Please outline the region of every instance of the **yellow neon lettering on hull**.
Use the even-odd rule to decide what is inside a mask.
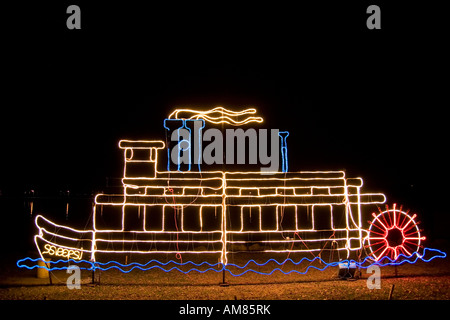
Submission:
[[[82,256],[82,252],[77,250],[74,250],[66,248],[58,247],[53,245],[47,244],[45,244],[44,247],[45,251],[42,252],[43,255],[47,254],[47,255],[69,259],[77,260],[81,260]]]

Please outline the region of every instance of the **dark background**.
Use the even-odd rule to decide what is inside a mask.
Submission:
[[[366,191],[385,193],[389,204],[397,203],[418,213],[424,224],[425,234],[431,239],[448,237],[446,226],[450,223],[448,205],[447,130],[448,52],[444,10],[434,3],[376,2],[381,8],[382,30],[366,29],[366,7],[372,3],[358,1],[342,3],[315,2],[310,4],[284,2],[214,3],[160,3],[143,5],[131,2],[98,2],[77,1],[39,4],[22,2],[2,8],[2,103],[0,179],[1,197],[19,197],[31,189],[42,195],[57,195],[63,190],[71,190],[71,194],[92,194],[105,188],[107,178],[120,178],[122,174],[122,151],[116,146],[120,139],[164,139],[162,120],[176,108],[185,106],[206,108],[220,106],[237,110],[254,106],[265,120],[264,127],[289,131],[289,171],[312,170],[346,170],[348,177],[363,177]],[[72,3],[81,7],[81,30],[68,30],[66,9]]]

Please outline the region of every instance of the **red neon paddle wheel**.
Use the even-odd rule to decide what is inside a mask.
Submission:
[[[387,205],[385,211],[378,210],[381,212],[377,214],[372,213],[373,219],[370,223],[367,248],[369,246],[372,255],[377,261],[386,256],[393,260],[397,260],[400,254],[410,256],[414,253],[419,251],[421,245],[421,241],[426,238],[421,236],[418,224],[415,220],[416,214],[411,216],[406,212],[402,211],[402,207],[399,209],[396,208],[396,203],[391,210]]]

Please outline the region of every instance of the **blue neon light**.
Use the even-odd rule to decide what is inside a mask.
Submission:
[[[181,121],[183,120],[175,119],[164,119],[163,124],[163,126],[167,131],[169,137],[169,141],[171,141],[171,130],[166,124],[167,121]],[[167,171],[171,171],[170,168],[171,159],[170,150],[170,145],[171,144],[167,143]]]
[[[197,160],[199,173],[200,172],[201,172],[202,151],[202,136],[201,132],[202,130],[205,126],[205,120],[201,119],[199,119],[194,121],[198,121],[201,120],[202,122],[202,126],[198,128],[198,158]]]
[[[188,143],[189,147],[183,149],[179,148],[177,157],[177,171],[181,172],[187,170],[181,170],[181,163],[180,159],[181,155],[181,152],[186,152],[191,149],[192,134],[192,130],[187,125],[187,121],[201,121],[202,125],[198,129],[198,145],[197,149],[193,149],[198,151],[198,156],[197,161],[199,172],[202,170],[200,166],[201,162],[201,154],[202,150],[201,148],[202,144],[201,141],[202,137],[201,135],[201,131],[205,126],[205,121],[202,119],[195,120],[187,119],[165,119],[163,125],[170,135],[171,129],[166,125],[166,121],[181,121],[181,126],[176,129],[178,138],[177,139],[178,146],[183,141]],[[185,139],[180,139],[180,129],[187,129],[189,132],[189,140]],[[168,157],[167,164],[167,171],[171,171],[170,166],[171,160],[170,147],[168,144],[167,149],[167,153]],[[191,167],[192,161],[191,156],[191,151],[189,151],[188,156],[189,156],[188,165],[188,170],[186,171],[191,171]]]
[[[419,259],[425,262],[428,262],[436,258],[446,258],[446,253],[437,249],[425,248],[421,256],[417,251],[408,256],[401,253],[395,261],[387,256],[385,256],[378,261],[373,261],[373,258],[367,257],[360,262],[351,259],[328,263],[319,257],[311,259],[305,257],[296,262],[289,258],[281,262],[272,258],[263,263],[259,263],[252,259],[242,266],[234,264],[228,264],[224,266],[220,262],[213,264],[206,262],[196,263],[189,261],[182,263],[171,260],[167,262],[162,262],[153,259],[144,264],[137,263],[123,264],[116,261],[111,261],[103,263],[84,260],[77,261],[72,259],[67,260],[49,261],[50,264],[66,263],[70,262],[76,264],[84,263],[89,265],[89,267],[80,267],[81,270],[97,270],[106,271],[112,269],[116,269],[124,273],[128,273],[135,269],[146,271],[156,268],[165,272],[176,271],[186,274],[192,271],[203,273],[210,271],[220,272],[224,270],[236,277],[251,272],[262,275],[270,275],[277,271],[287,275],[291,273],[306,274],[311,268],[322,271],[330,267],[335,267],[344,264],[355,265],[355,267],[365,269],[375,265],[382,267],[400,265],[406,263],[412,264],[416,263]],[[285,271],[278,267],[273,269],[269,272],[263,272],[247,267],[251,264],[261,267],[266,265],[271,261],[282,267],[287,261],[297,266],[308,260],[309,264],[304,272],[293,269]],[[37,268],[47,269],[49,271],[66,270],[69,266],[55,267],[40,266],[36,264],[31,266],[26,265],[25,262],[29,261],[33,262],[42,261],[42,258],[33,259],[28,257],[17,261],[16,265],[20,268],[32,269]],[[189,264],[193,265],[193,267],[185,272],[176,266],[184,266]],[[319,268],[310,264],[316,260],[320,261],[325,267]],[[247,270],[240,273],[235,273],[230,270],[230,267]],[[437,253],[429,258],[424,258],[426,251]],[[210,267],[202,271],[197,268],[205,265]],[[170,264],[178,265],[168,269],[164,268]],[[152,263],[156,263],[158,265],[148,266]],[[371,263],[364,265],[369,261]]]
[[[180,160],[181,156],[181,152],[186,152],[190,149],[191,141],[191,129],[187,127],[186,122],[186,120],[181,120],[183,121],[183,125],[182,127],[177,129],[178,139],[178,155],[177,159],[178,165],[177,170],[182,173],[181,166],[181,162]],[[184,129],[183,128],[187,129],[189,132],[189,141],[185,139],[180,139],[180,129]],[[189,157],[188,164],[188,170],[186,171],[191,171],[191,152],[188,152],[188,159]],[[181,148],[180,145],[182,141],[184,141],[188,142],[188,148],[184,149]]]
[[[278,133],[281,139],[281,146],[282,166],[282,172],[288,172],[288,165],[287,146],[287,142],[286,140],[289,135],[289,132],[287,131],[281,131]]]

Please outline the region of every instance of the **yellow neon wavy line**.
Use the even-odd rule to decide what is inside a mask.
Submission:
[[[246,124],[254,122],[257,123],[263,123],[263,117],[249,116],[242,120],[237,120],[236,118],[241,116],[245,116],[256,113],[256,109],[252,108],[246,109],[242,111],[234,111],[226,109],[222,107],[217,107],[210,110],[204,111],[195,110],[191,109],[177,109],[168,116],[168,119],[186,119],[197,120],[202,119],[208,122],[215,124],[219,124],[223,123],[237,126]],[[189,117],[180,117],[179,114],[182,113],[187,113]]]

